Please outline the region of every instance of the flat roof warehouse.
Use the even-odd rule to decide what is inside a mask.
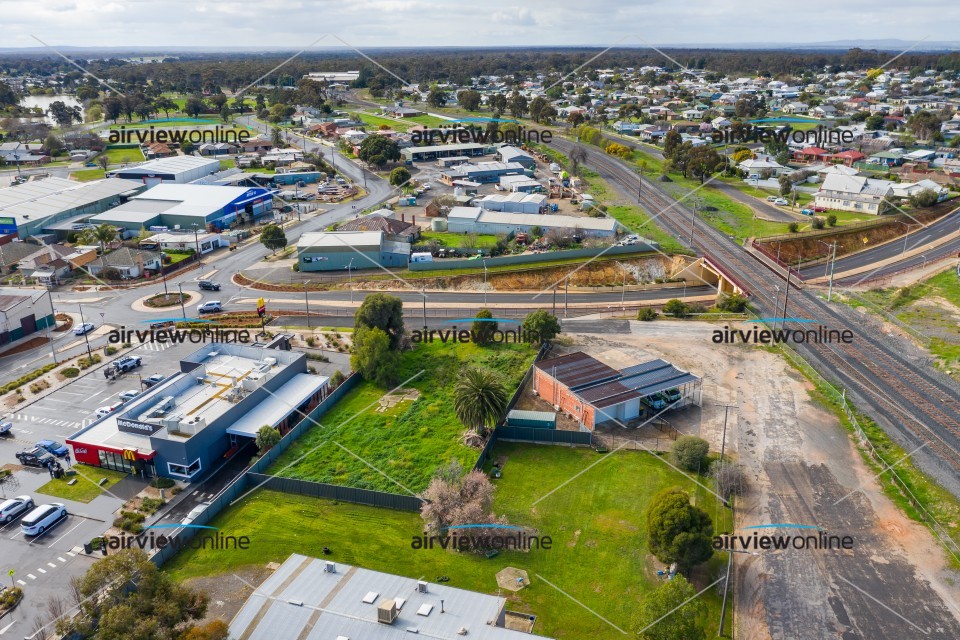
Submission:
[[[306,355],[260,346],[210,343],[180,361],[180,371],[138,396],[114,413],[98,420],[67,438],[77,461],[122,471],[162,476],[191,481],[200,477],[218,461],[248,439],[254,439],[260,426],[270,425],[283,431],[300,421],[305,413],[329,394],[328,378],[307,373]]]

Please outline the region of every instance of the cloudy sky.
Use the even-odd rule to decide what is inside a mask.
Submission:
[[[608,45],[784,43],[899,39],[909,45],[923,39],[929,42],[959,42],[960,3],[955,0],[912,0],[904,3],[885,0],[807,0],[803,2],[775,0],[559,0],[520,2],[513,0],[462,1],[458,0],[217,0],[0,0],[0,48],[40,46],[32,35],[53,46],[253,46],[284,49],[303,48],[325,33],[335,34],[356,47],[395,46],[449,46]],[[315,47],[340,45],[326,38]]]

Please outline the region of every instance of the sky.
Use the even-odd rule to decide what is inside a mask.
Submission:
[[[918,41],[960,43],[960,3],[955,0],[806,0],[802,3],[777,0],[559,0],[520,2],[513,0],[313,0],[217,0],[0,0],[0,48],[41,46],[32,36],[54,46],[253,46],[280,49],[303,49],[325,34],[335,34],[354,47],[401,46],[542,46],[684,44],[809,43],[836,41],[899,39],[905,48]],[[327,37],[313,47],[336,46],[346,51],[346,46]]]

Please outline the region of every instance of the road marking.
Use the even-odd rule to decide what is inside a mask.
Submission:
[[[69,436],[68,435],[56,434],[55,433],[56,437],[63,439],[69,438]]]
[[[12,537],[11,535],[9,539],[13,539],[20,535],[22,532],[22,530],[18,530]]]
[[[48,572],[42,568],[37,568],[37,572],[38,571],[41,573],[45,574]]]
[[[67,562],[66,561],[63,557],[58,556],[57,559],[59,561],[63,563],[63,562]]]
[[[79,522],[73,527],[61,536],[61,537],[57,539],[50,545],[51,547],[56,544],[65,537],[82,524],[83,524],[82,520],[81,522]]]
[[[76,553],[70,552],[68,550],[67,555],[68,555],[72,557],[76,557]]]
[[[104,393],[104,390],[102,390],[89,396],[90,399],[92,399]]]
[[[26,574],[28,575],[26,576],[32,580],[38,579],[37,578],[35,575],[31,574]]]
[[[26,585],[26,582],[23,581],[18,579],[17,582],[18,583],[21,585]]]
[[[2,629],[0,629],[0,635],[2,635],[6,633],[17,621],[15,620]],[[19,584],[25,585],[26,583],[22,581],[18,580]]]
[[[57,568],[57,565],[53,563],[48,562],[47,565],[52,568]]]

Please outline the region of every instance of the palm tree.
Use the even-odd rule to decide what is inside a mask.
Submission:
[[[98,244],[103,253],[107,244],[115,240],[117,236],[117,228],[105,223],[93,228],[88,227],[81,232],[79,239],[82,244]]]
[[[488,427],[494,426],[505,410],[508,402],[507,391],[494,372],[476,367],[466,367],[454,389],[454,406],[457,417],[463,424],[481,438],[486,437]]]

